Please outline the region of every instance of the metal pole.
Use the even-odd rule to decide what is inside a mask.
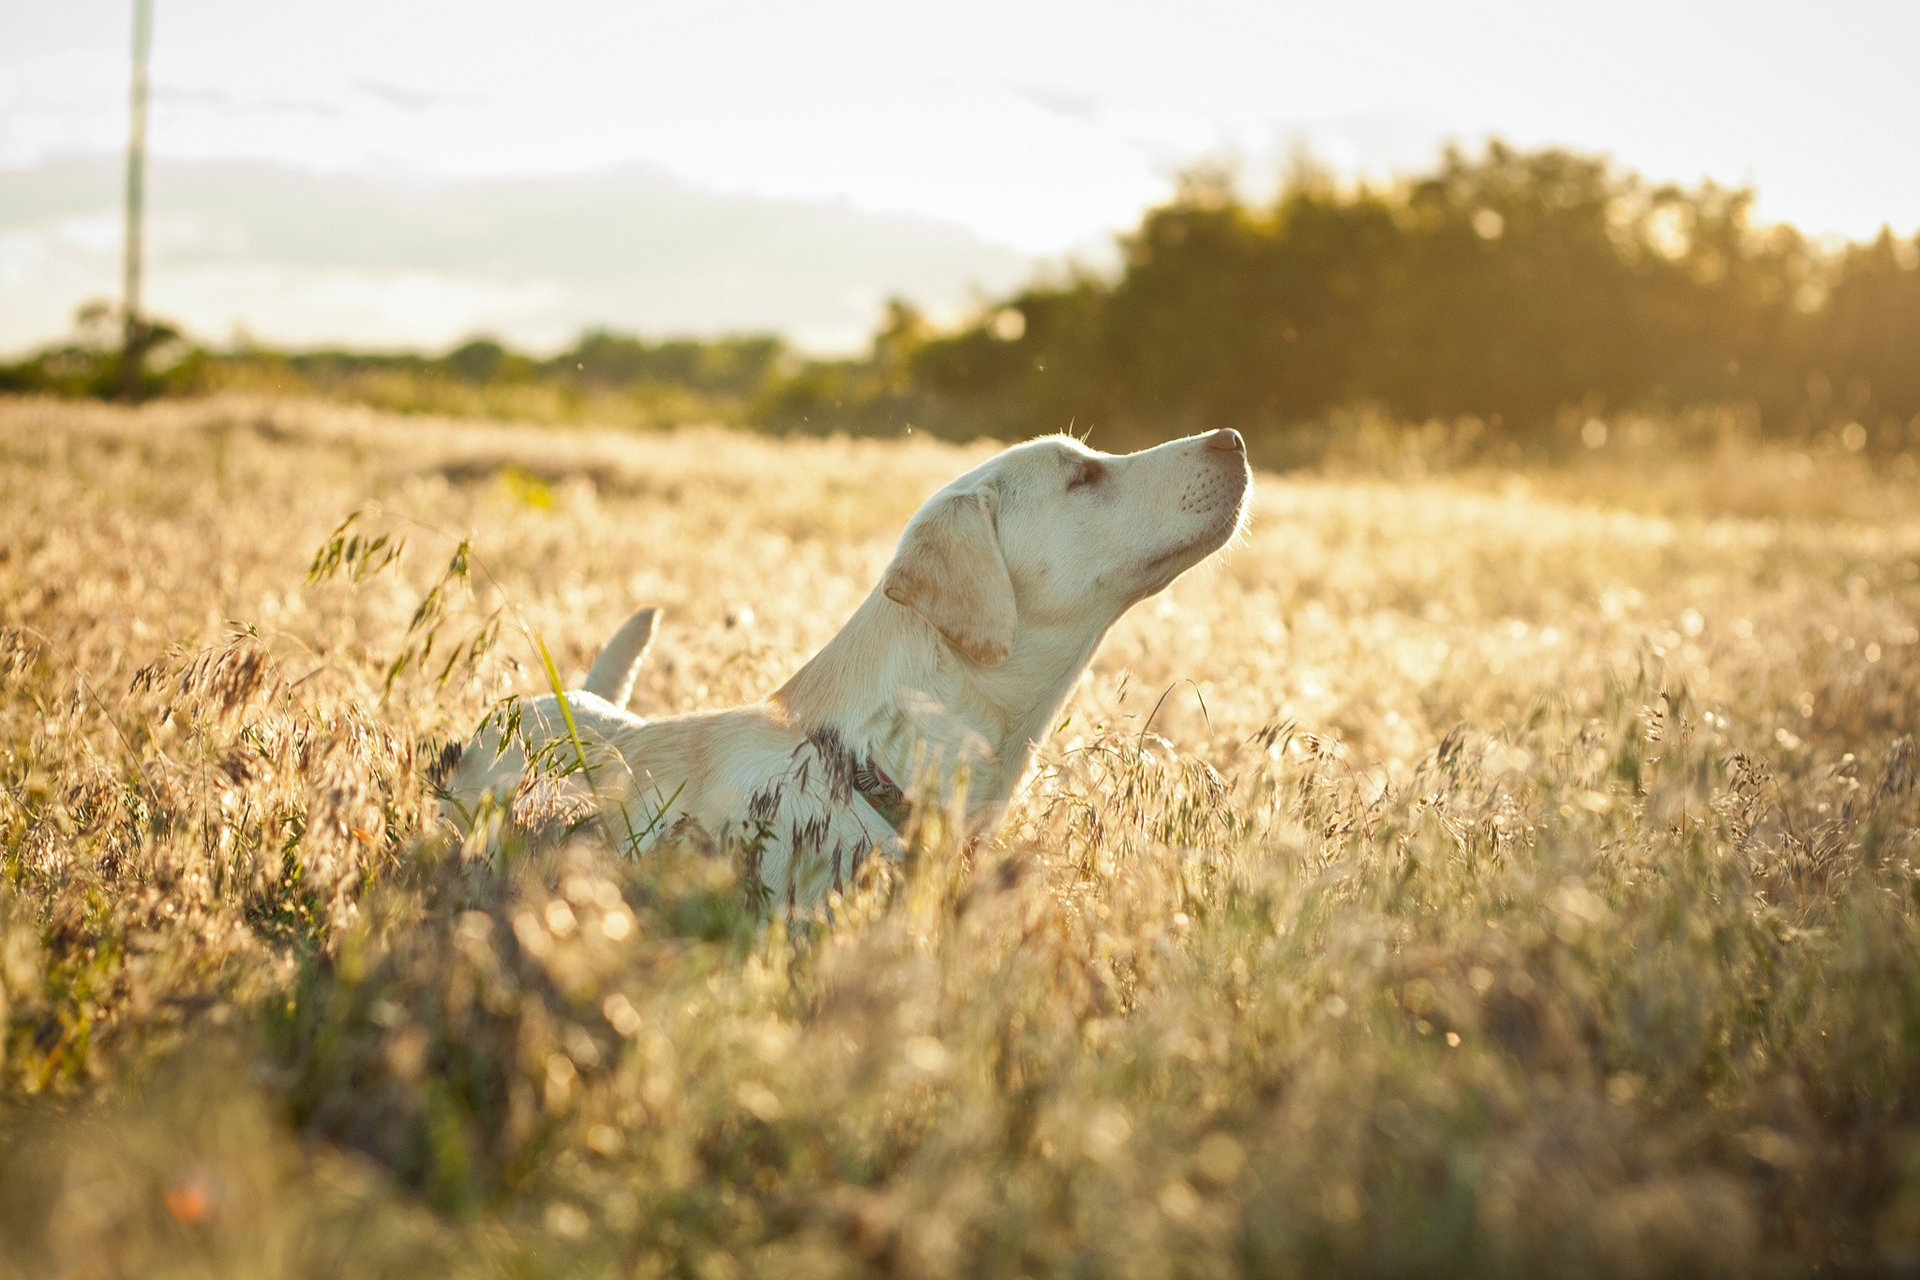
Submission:
[[[128,401],[138,400],[141,388],[145,335],[141,312],[142,230],[146,118],[148,91],[148,59],[151,35],[152,0],[134,0],[133,74],[131,92],[131,118],[127,162],[124,267],[124,345],[121,366],[122,393]]]

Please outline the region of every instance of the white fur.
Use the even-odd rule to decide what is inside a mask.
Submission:
[[[629,703],[639,664],[653,638],[657,614],[655,608],[643,608],[635,613],[613,636],[584,679],[581,689],[605,699],[615,707],[623,708]]]
[[[587,689],[566,699],[587,757],[585,770],[528,769],[528,751],[565,769],[579,761],[558,698],[527,698],[491,718],[463,753],[447,783],[445,813],[464,829],[488,795],[528,810],[595,811],[615,842],[643,851],[670,832],[745,844],[773,901],[811,905],[841,885],[870,851],[897,848],[896,832],[848,782],[850,762],[871,762],[913,794],[952,798],[974,835],[994,828],[1075,682],[1114,620],[1229,541],[1242,521],[1250,478],[1238,434],[1221,430],[1122,456],[1103,455],[1068,437],[1046,437],[1010,447],[934,494],[912,518],[881,581],[838,634],[778,691],[752,705],[643,722],[623,709],[634,666],[652,633],[651,610],[630,619],[596,664]]]

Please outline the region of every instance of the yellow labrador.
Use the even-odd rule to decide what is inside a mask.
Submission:
[[[640,852],[669,833],[695,828],[716,840],[744,846],[769,900],[808,906],[837,889],[872,850],[896,848],[906,789],[955,800],[975,835],[993,829],[1101,639],[1127,608],[1160,590],[1230,540],[1242,524],[1251,479],[1240,435],[1222,429],[1123,456],[1102,454],[1069,437],[1045,437],[1010,447],[935,493],[913,516],[880,582],[839,633],[781,688],[754,705],[645,721],[624,710],[634,670],[653,634],[654,611],[642,610],[622,628],[564,707],[553,694],[519,701],[489,719],[455,762],[443,788],[445,816],[467,830],[489,800],[518,810],[595,810],[614,840]]]

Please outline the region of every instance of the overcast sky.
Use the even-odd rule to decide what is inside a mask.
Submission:
[[[1185,0],[1175,3],[848,3],[416,0],[156,0],[151,148],[162,161],[254,161],[417,189],[421,181],[572,178],[639,164],[688,186],[748,197],[841,203],[846,212],[937,219],[979,242],[985,278],[1004,257],[1093,252],[1167,191],[1170,174],[1200,156],[1239,155],[1252,178],[1266,178],[1299,142],[1344,173],[1383,175],[1422,168],[1446,138],[1563,144],[1607,153],[1655,178],[1757,185],[1761,212],[1820,234],[1868,236],[1884,221],[1907,233],[1920,224],[1920,114],[1914,95],[1920,2],[1739,3],[1350,0],[1262,4]],[[0,170],[36,171],[61,158],[110,155],[124,144],[129,0],[0,0]],[[53,223],[22,227],[0,231],[0,286],[44,292],[61,243]],[[20,342],[20,306],[0,298],[0,344]],[[416,338],[436,342],[461,320],[436,313]],[[952,274],[965,275],[974,250],[946,237]],[[957,306],[965,287],[952,283],[934,305]],[[56,287],[92,269],[71,260]],[[488,279],[476,263],[461,288]]]

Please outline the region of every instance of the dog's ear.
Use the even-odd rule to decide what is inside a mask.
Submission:
[[[1003,662],[1013,647],[1016,624],[1016,607],[1012,585],[999,545],[993,514],[982,494],[966,493],[942,499],[915,516],[881,582],[886,597],[919,613],[968,658],[987,666]]]

